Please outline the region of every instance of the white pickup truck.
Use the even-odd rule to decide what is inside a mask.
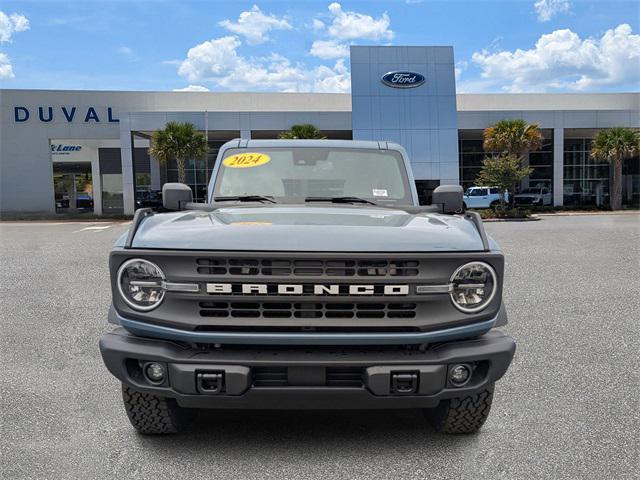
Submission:
[[[479,209],[496,208],[500,202],[500,190],[496,187],[487,187],[480,186],[468,188],[464,194],[463,199],[465,209]],[[507,191],[505,194],[505,202],[508,202],[509,196]]]
[[[543,206],[552,205],[552,194],[546,187],[532,187],[525,189],[521,192],[514,195],[516,205],[526,205]]]

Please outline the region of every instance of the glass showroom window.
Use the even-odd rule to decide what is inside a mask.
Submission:
[[[194,194],[194,201],[198,202],[202,202],[206,200],[206,179],[205,160],[201,159],[196,160],[192,159],[188,159],[185,163],[185,168],[186,184],[190,186]],[[167,164],[167,182],[178,182],[178,172],[176,162],[175,160],[170,160]]]
[[[207,202],[207,187],[219,148],[226,142],[222,141],[210,141],[208,154],[205,159],[190,159],[186,161],[185,176],[186,174],[186,182],[190,187],[194,194],[194,201],[199,202]],[[178,172],[175,159],[166,163],[166,182],[178,182]]]
[[[553,135],[545,135],[542,147],[537,151],[529,153],[529,166],[534,169],[529,178],[529,187],[542,187],[548,189],[551,193],[553,190]]]
[[[485,152],[483,146],[482,131],[478,131],[469,130],[463,132],[463,135],[469,138],[460,138],[459,143],[460,173],[460,182],[465,190],[472,186],[476,186],[475,180],[482,168],[482,163],[485,157],[491,155],[496,152]],[[543,187],[551,191],[553,186],[553,136],[551,130],[544,130],[544,141],[542,147],[537,151],[529,153],[529,164],[534,170],[529,179],[529,187]]]
[[[600,160],[594,160],[590,158],[590,151],[591,139],[583,138],[564,139],[564,205],[592,205],[601,206],[609,203],[609,164]]]
[[[482,167],[482,163],[486,155],[483,148],[483,139],[461,139],[459,143],[460,167],[460,181],[465,191],[470,187],[475,185],[475,180]]]

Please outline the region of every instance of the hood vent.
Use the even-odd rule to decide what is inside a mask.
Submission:
[[[409,277],[418,275],[420,264],[418,260],[350,260],[296,259],[292,260],[280,259],[272,259],[234,258],[230,259],[218,258],[200,258],[196,260],[198,274],[207,275],[252,276],[291,276],[302,277],[306,276],[321,277],[325,276],[332,277]]]

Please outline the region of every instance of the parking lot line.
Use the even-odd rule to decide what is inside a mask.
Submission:
[[[79,233],[85,231],[92,231],[95,233],[108,229],[113,225],[110,224],[106,225],[99,225],[101,226],[94,225],[86,227],[83,228],[72,232],[73,233]]]

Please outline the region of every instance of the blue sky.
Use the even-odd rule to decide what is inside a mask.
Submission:
[[[639,91],[640,81],[640,9],[638,1],[528,0],[492,1],[423,0],[318,2],[314,1],[120,1],[1,1],[0,6],[0,85],[4,88],[138,90],[287,91],[346,92],[349,88],[349,44],[454,45],[459,92],[596,92]]]

